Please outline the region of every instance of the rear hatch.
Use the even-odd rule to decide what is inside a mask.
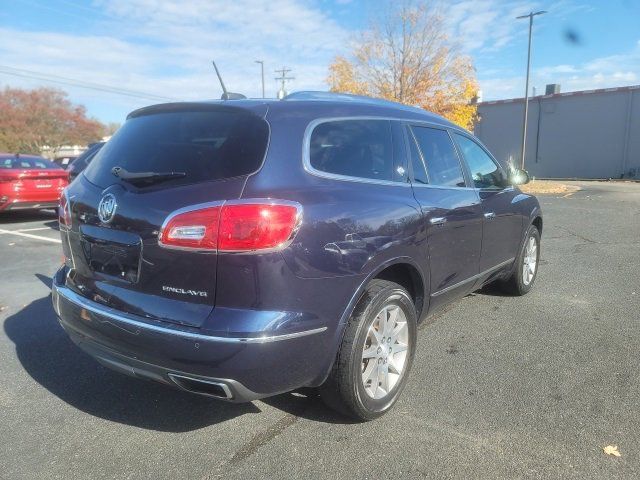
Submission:
[[[103,147],[80,177],[68,190],[71,224],[65,249],[73,267],[68,279],[69,286],[81,294],[119,310],[155,319],[197,327],[203,323],[215,305],[217,253],[167,248],[159,245],[158,234],[169,215],[181,209],[240,197],[247,176],[260,168],[268,146],[269,128],[264,119],[265,107],[255,111],[212,104],[173,104],[135,111],[108,143]]]
[[[61,191],[68,183],[68,176],[67,172],[51,162],[43,158],[32,156],[12,156],[0,159],[0,183],[11,183],[11,194],[23,201],[57,201]]]
[[[68,184],[68,176],[67,172],[61,169],[54,169],[40,170],[32,169],[30,170],[23,170],[16,173],[17,180],[14,184],[17,193],[19,191],[22,199],[27,200],[58,200],[61,190]]]

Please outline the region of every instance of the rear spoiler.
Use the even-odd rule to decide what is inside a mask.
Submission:
[[[228,101],[194,102],[179,102],[159,104],[149,106],[138,109],[130,113],[126,118],[129,119],[149,115],[163,113],[188,112],[203,112],[210,111],[236,113],[242,113],[254,115],[264,119],[268,110],[268,103],[264,102],[236,100],[232,100],[232,104]]]

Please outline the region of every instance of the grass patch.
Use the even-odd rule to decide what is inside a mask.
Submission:
[[[540,180],[532,180],[530,183],[518,186],[523,192],[531,194],[553,194],[574,193],[581,189],[577,186],[564,184],[558,181]]]

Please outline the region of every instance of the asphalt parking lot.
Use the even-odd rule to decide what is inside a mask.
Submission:
[[[540,269],[535,290],[523,298],[507,297],[490,288],[470,295],[421,327],[417,355],[408,386],[394,410],[379,420],[364,424],[349,423],[329,410],[315,397],[302,391],[244,405],[225,404],[108,371],[76,348],[59,327],[50,304],[49,285],[61,258],[55,214],[44,212],[0,216],[0,365],[3,381],[0,387],[0,478],[73,478],[348,478],[638,478],[640,474],[640,279],[640,183],[581,183],[582,190],[572,195],[540,196],[545,218]],[[601,448],[617,444],[621,457],[606,456]]]

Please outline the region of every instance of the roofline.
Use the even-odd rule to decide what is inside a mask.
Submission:
[[[640,89],[640,85],[608,88],[576,91],[545,95],[538,95],[529,97],[529,100],[534,99],[543,99],[564,97],[573,96],[577,96],[606,93],[621,92],[633,91],[639,89]],[[501,104],[524,102],[524,97],[519,97],[515,98],[490,101],[479,102],[478,106]]]

